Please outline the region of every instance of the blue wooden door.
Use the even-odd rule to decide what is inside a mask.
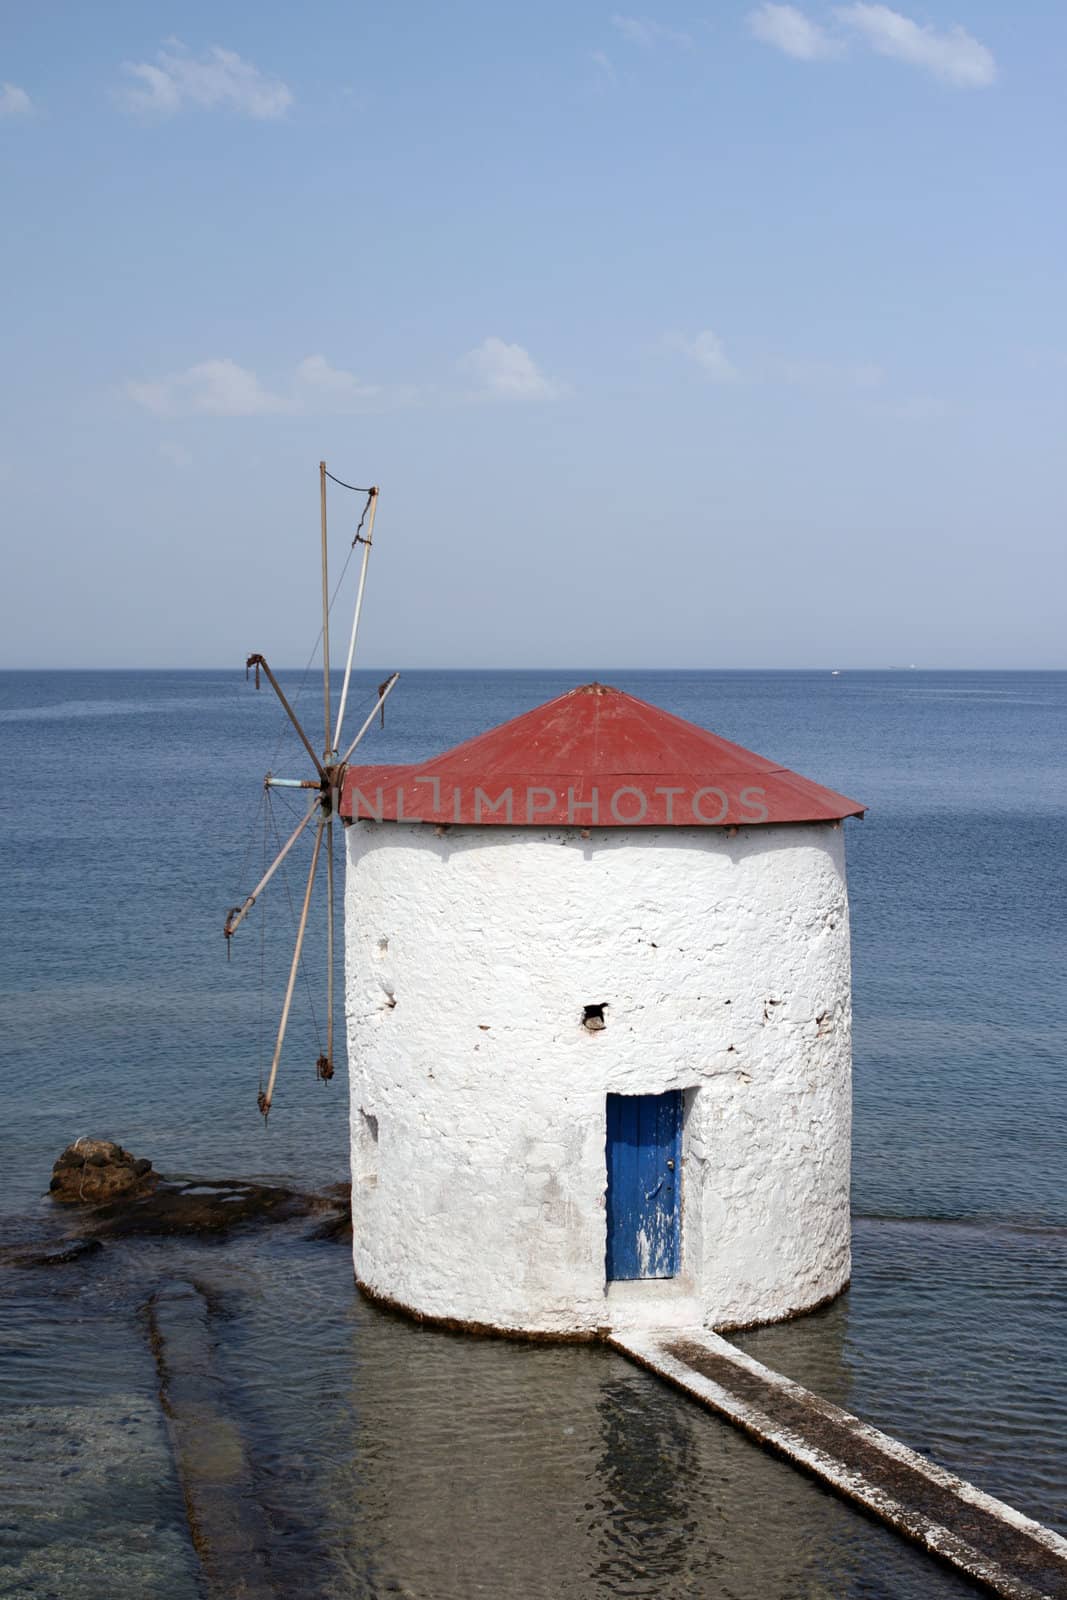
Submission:
[[[680,1242],[680,1197],[682,1097],[680,1090],[657,1095],[607,1095],[607,1277],[609,1281],[673,1277],[679,1270]]]

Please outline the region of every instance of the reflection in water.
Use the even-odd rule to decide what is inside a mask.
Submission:
[[[371,1306],[355,1293],[345,1251],[281,1226],[222,1246],[140,1241],[58,1272],[0,1277],[0,1329],[9,1336],[10,1391],[0,1496],[15,1510],[21,1529],[0,1561],[0,1591],[18,1595],[93,1600],[129,1595],[195,1600],[199,1583],[162,1423],[140,1309],[160,1279],[185,1276],[206,1285],[215,1306],[216,1359],[253,1463],[254,1493],[269,1522],[271,1582],[286,1600],[359,1600],[398,1595],[428,1600],[723,1596],[731,1600],[848,1600],[852,1597],[946,1600],[978,1591],[609,1349],[468,1338],[418,1326]],[[861,1293],[807,1319],[738,1339],[839,1403],[856,1406],[872,1377],[859,1358],[872,1321]],[[899,1302],[919,1311],[894,1325],[931,1354],[935,1332],[904,1275]],[[880,1256],[874,1250],[862,1281],[878,1285]],[[885,1304],[874,1296],[876,1326],[893,1326]],[[942,1356],[942,1388],[950,1395],[951,1352]]]
[[[224,1339],[262,1471],[261,1490],[279,1535],[274,1552],[275,1575],[285,1595],[342,1597],[402,1594],[424,1600],[464,1600],[470,1596],[588,1597],[722,1594],[748,1600],[790,1595],[805,1600],[862,1595],[945,1597],[975,1592],[641,1370],[604,1348],[473,1339],[417,1326],[337,1292],[335,1253],[304,1251],[296,1263],[291,1248],[278,1254],[269,1302],[225,1322]]]
[[[665,1578],[681,1576],[686,1571],[688,1553],[700,1530],[689,1502],[689,1486],[700,1480],[702,1464],[693,1426],[672,1427],[669,1406],[665,1411],[654,1388],[629,1383],[629,1374],[613,1367],[600,1384],[596,1407],[599,1416],[600,1448],[596,1469],[601,1491],[601,1507],[605,1514],[598,1542],[602,1551],[595,1576],[609,1592],[616,1591],[635,1574],[643,1576],[651,1569]]]

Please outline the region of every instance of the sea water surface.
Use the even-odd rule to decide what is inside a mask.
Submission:
[[[271,1530],[263,1557],[279,1595],[298,1597],[721,1596],[742,1600],[966,1596],[975,1589],[607,1349],[474,1340],[410,1325],[360,1299],[346,1246],[308,1239],[300,1226],[256,1230],[225,1244],[132,1241],[65,1268],[0,1271],[0,1594],[67,1600],[141,1596],[193,1600],[202,1587],[165,1428],[142,1309],[162,1281],[192,1277],[212,1293],[221,1367]],[[854,1283],[832,1307],[793,1323],[737,1336],[743,1347],[1042,1520],[1067,1532],[1066,954],[1067,673],[593,673],[869,804],[866,821],[846,824],[855,955]],[[323,1026],[321,911],[317,915],[272,1117],[265,1129],[254,1103],[276,1018],[307,852],[305,839],[225,954],[221,923],[299,813],[300,797],[279,792],[265,815],[262,774],[305,775],[306,761],[266,687],[258,696],[241,672],[0,674],[0,881],[3,903],[0,1244],[34,1240],[57,1225],[45,1193],[54,1157],[79,1134],[114,1137],[165,1172],[264,1176],[317,1188],[347,1176],[345,1073],[325,1087],[313,1077]],[[366,760],[419,760],[582,681],[582,673],[405,673],[366,744]],[[299,704],[317,727],[322,685],[310,676]],[[355,702],[361,716],[384,672],[361,673]]]

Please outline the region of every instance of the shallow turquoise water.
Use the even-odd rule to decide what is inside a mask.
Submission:
[[[195,1596],[198,1584],[139,1311],[161,1276],[191,1273],[220,1295],[219,1350],[275,1534],[269,1557],[281,1594],[543,1595],[928,1596],[973,1590],[608,1351],[471,1341],[408,1326],[358,1299],[344,1246],[309,1243],[295,1227],[218,1246],[125,1245],[75,1267],[0,1277],[0,1594]],[[852,1291],[821,1314],[740,1337],[746,1347],[1040,1518],[1065,1528],[1067,1210],[1061,1136],[1067,1104],[1063,1019],[1067,674],[598,674],[871,804],[868,820],[848,826],[855,976],[855,1270]],[[0,675],[0,871],[5,888],[3,1237],[30,1238],[50,1221],[42,1195],[54,1155],[81,1132],[114,1136],[167,1171],[271,1175],[318,1186],[346,1174],[344,1085],[315,1083],[316,1031],[305,1006],[297,1018],[269,1128],[254,1110],[262,1046],[278,999],[289,914],[284,884],[259,907],[226,965],[221,920],[253,878],[264,839],[253,835],[263,771],[304,770],[269,697],[225,673]],[[367,759],[416,760],[580,681],[581,674],[410,674],[401,679]],[[267,925],[262,1012],[258,922]],[[361,676],[365,701],[382,673]]]

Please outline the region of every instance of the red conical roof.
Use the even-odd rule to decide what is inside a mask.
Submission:
[[[863,813],[866,807],[623,691],[593,683],[575,689],[459,745],[422,765],[348,767],[339,808],[343,817],[433,822],[547,826],[721,826],[829,821]]]

